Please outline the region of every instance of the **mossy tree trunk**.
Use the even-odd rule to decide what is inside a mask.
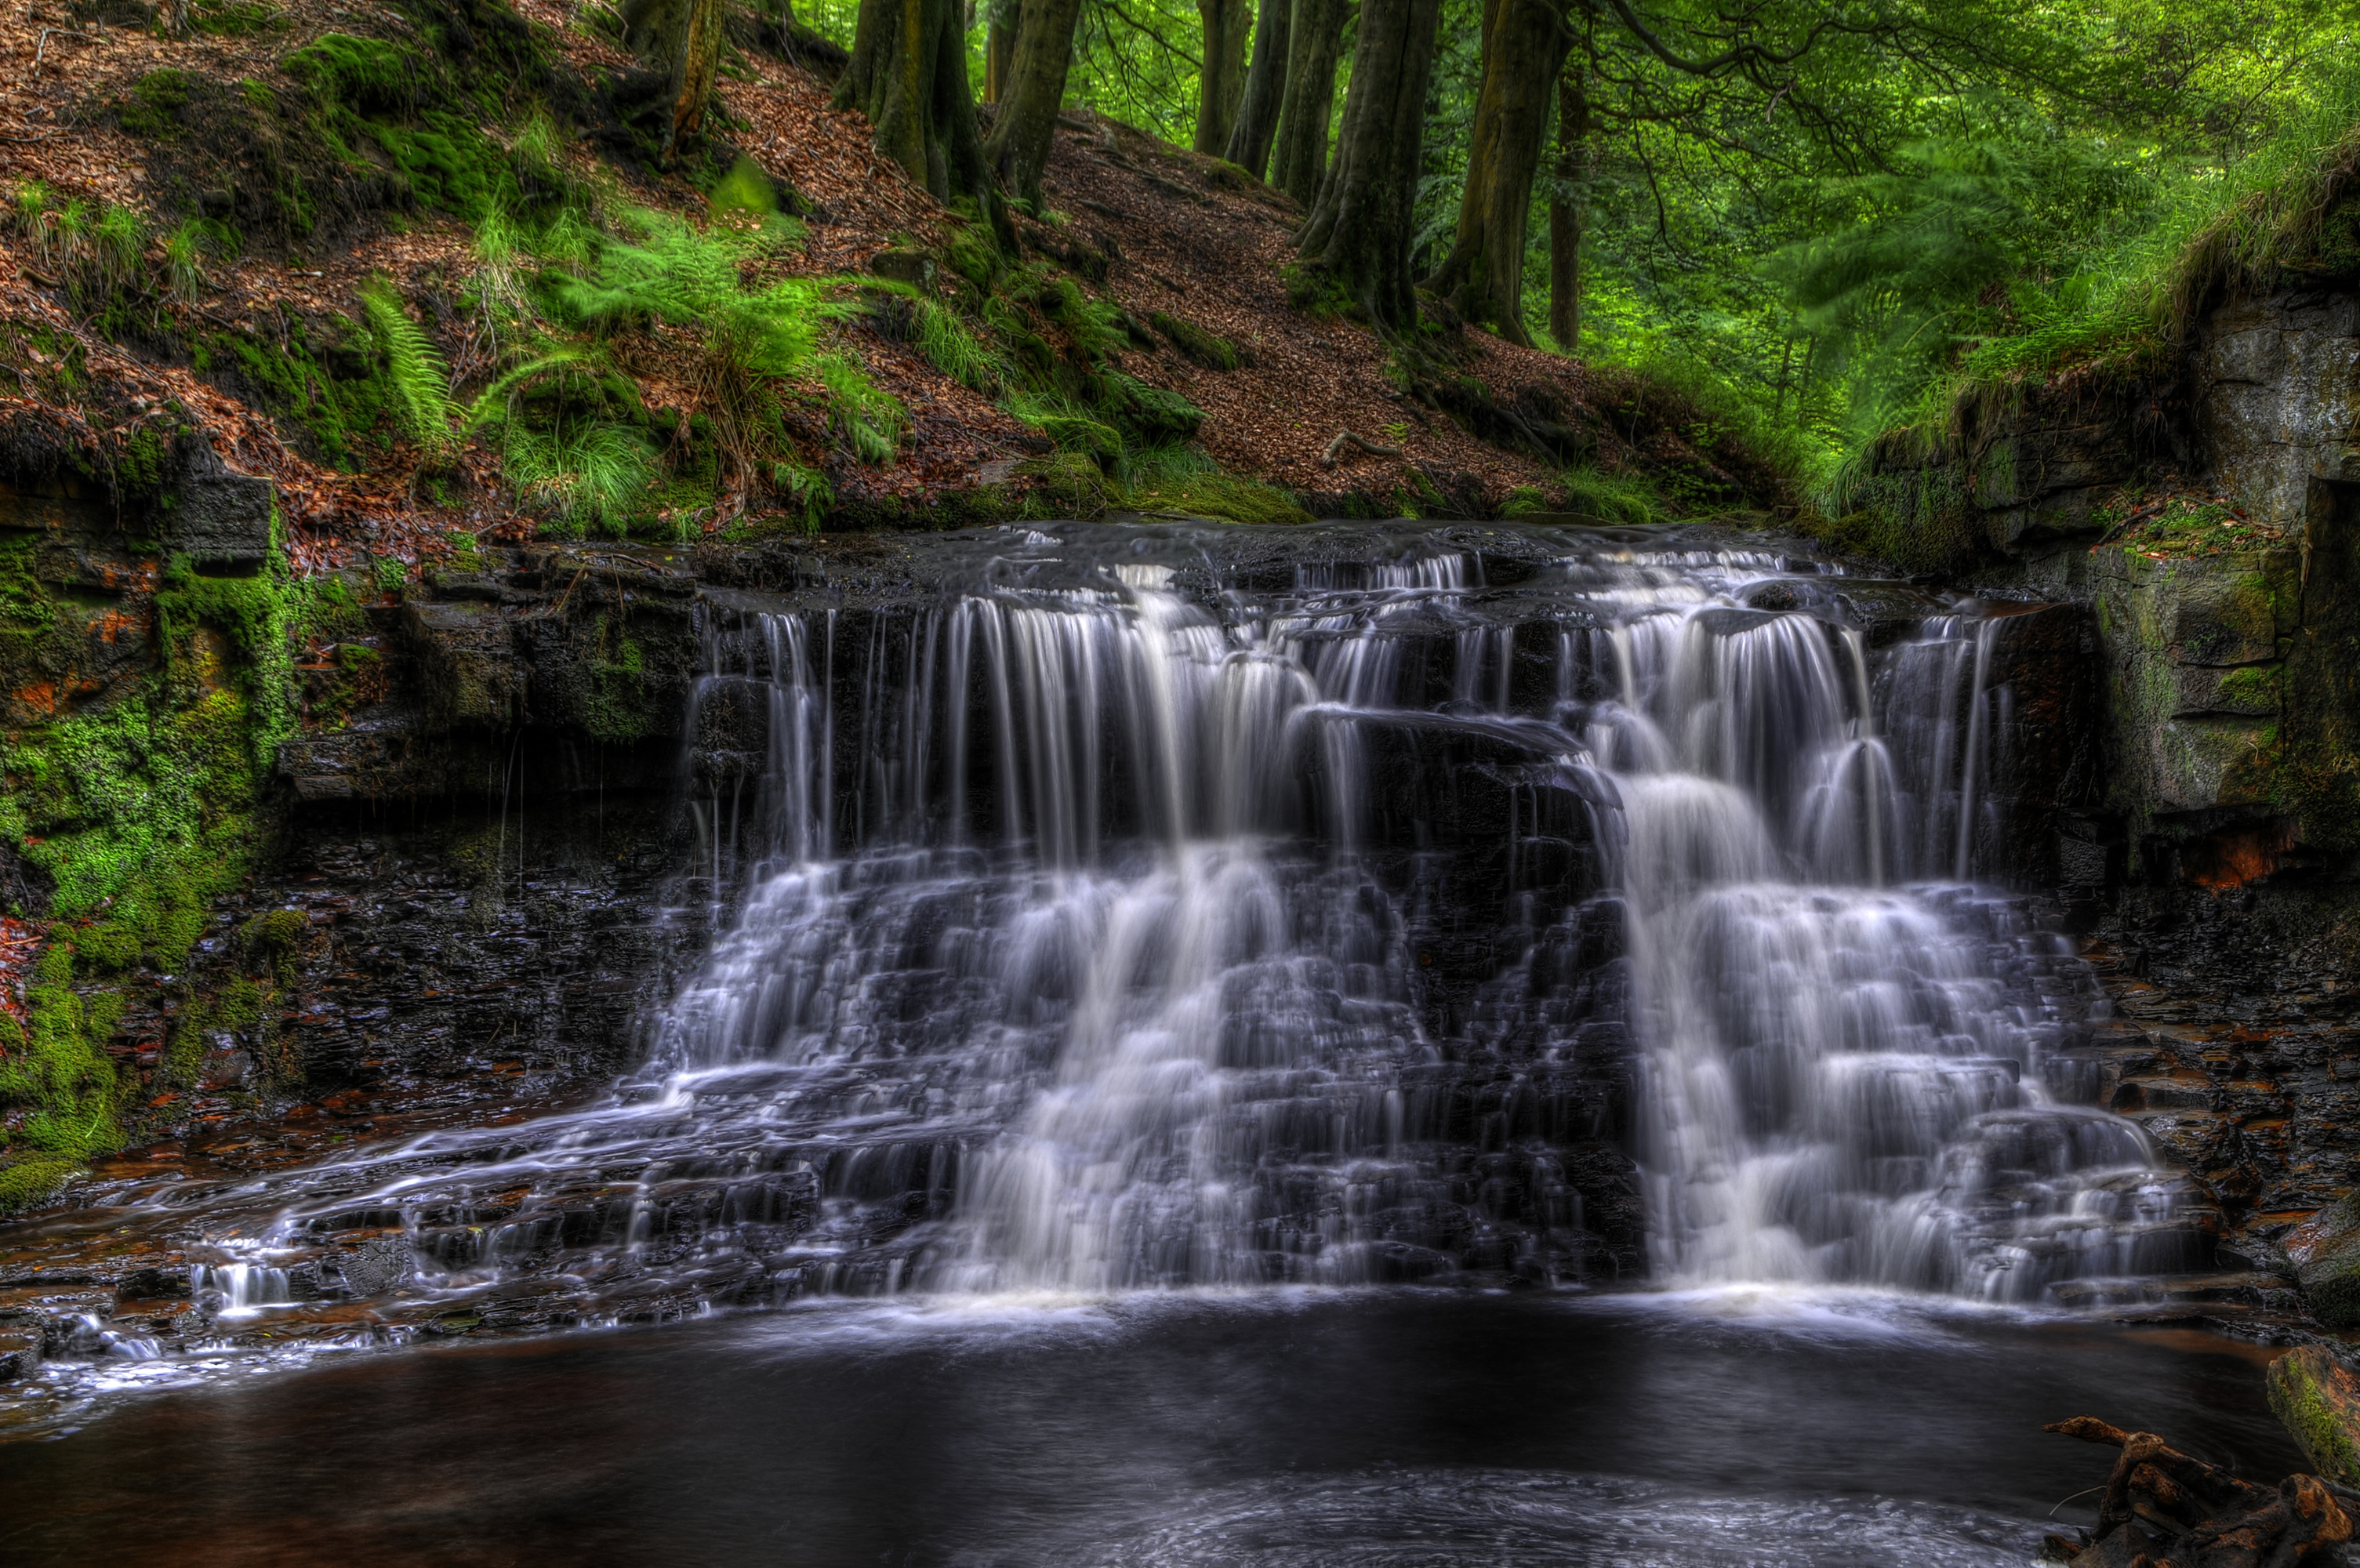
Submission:
[[[1482,71],[1470,144],[1469,162],[1452,249],[1426,287],[1448,299],[1460,316],[1523,346],[1530,342],[1522,321],[1523,280],[1533,185],[1546,145],[1552,106],[1550,87],[1563,67],[1570,43],[1547,0],[1485,0],[1481,27]]]
[[[1224,156],[1232,136],[1245,86],[1247,47],[1254,16],[1254,0],[1197,0],[1202,33],[1202,63],[1199,72],[1199,104],[1193,143],[1194,151],[1212,156]]]
[[[1289,50],[1279,121],[1273,150],[1272,183],[1308,206],[1317,195],[1328,164],[1328,127],[1333,106],[1335,79],[1349,0],[1294,0],[1289,33]]]
[[[623,7],[627,42],[644,64],[661,78],[664,100],[672,111],[663,129],[663,148],[668,158],[680,139],[701,132],[717,71],[724,22],[719,0],[627,0]]]
[[[1588,212],[1588,191],[1595,168],[1586,65],[1577,62],[1561,76],[1557,84],[1558,145],[1549,204],[1550,275],[1549,331],[1560,354],[1577,354],[1581,322],[1583,278],[1580,256]]]
[[[1025,0],[1008,81],[984,155],[988,167],[1012,197],[1038,205],[1042,175],[1051,149],[1073,51],[1074,37],[1080,8],[1079,0]]]
[[[900,164],[941,201],[967,195],[990,207],[990,191],[967,74],[962,9],[958,0],[862,0],[851,59],[837,82],[833,103],[838,110],[858,110],[869,119],[880,152]]]
[[[1441,0],[1363,0],[1351,77],[1334,158],[1297,245],[1305,267],[1349,295],[1381,328],[1398,331],[1413,325],[1417,313],[1410,256],[1426,93],[1432,71]]]
[[[1262,0],[1252,37],[1251,58],[1240,108],[1226,152],[1227,158],[1262,179],[1267,169],[1284,89],[1293,0]]]

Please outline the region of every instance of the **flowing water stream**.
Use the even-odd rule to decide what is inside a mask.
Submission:
[[[2137,1281],[2200,1260],[2193,1202],[2130,1122],[2068,1101],[2072,1050],[2100,996],[2060,938],[1991,880],[2008,832],[2012,691],[1994,677],[2013,606],[1944,605],[1723,537],[1571,529],[1493,530],[1477,541],[1335,524],[1292,564],[1225,558],[1217,529],[1067,528],[985,535],[943,586],[883,603],[750,598],[712,604],[683,783],[699,848],[683,898],[719,932],[686,984],[651,1008],[646,1063],[603,1101],[517,1126],[438,1134],[233,1186],[125,1196],[202,1236],[196,1282],[224,1319],[317,1313],[361,1299],[564,1324],[840,1299],[1074,1301],[1150,1289],[1368,1285],[1420,1279],[1542,1287],[1867,1288],[2039,1308],[2067,1281]]]

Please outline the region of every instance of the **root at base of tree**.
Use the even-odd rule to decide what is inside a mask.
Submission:
[[[1338,432],[1326,446],[1319,460],[1321,468],[1332,468],[1337,465],[1344,450],[1349,446],[1367,454],[1384,457],[1401,457],[1404,452],[1401,446],[1379,444],[1345,429]]]

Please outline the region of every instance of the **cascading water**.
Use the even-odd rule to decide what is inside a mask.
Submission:
[[[1997,617],[1929,605],[1907,622],[1852,612],[1840,577],[1772,555],[1591,530],[1492,532],[1492,555],[1412,532],[1339,525],[1289,539],[1314,564],[1224,561],[1215,530],[1086,528],[986,535],[977,569],[939,592],[875,604],[751,601],[709,611],[710,670],[697,684],[687,794],[698,830],[696,885],[721,928],[704,963],[655,1015],[648,1064],[605,1104],[512,1127],[435,1134],[204,1200],[277,1211],[238,1255],[314,1268],[320,1292],[512,1302],[522,1318],[601,1318],[836,1290],[1069,1289],[1416,1278],[1448,1271],[1601,1281],[1638,1260],[1661,1282],[1852,1281],[2028,1301],[2057,1282],[2177,1268],[2191,1231],[2136,1127],[2049,1100],[2043,1083],[2093,997],[2086,976],[2015,902],[1969,879],[2001,829],[2007,691],[1992,685]],[[240,1305],[263,1300],[228,1273],[202,1282]]]

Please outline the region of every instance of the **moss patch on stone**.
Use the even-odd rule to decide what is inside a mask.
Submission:
[[[2270,1365],[2266,1379],[2270,1408],[2323,1479],[2348,1486],[2360,1484],[2360,1388],[2326,1347],[2315,1345],[2300,1347]]]

